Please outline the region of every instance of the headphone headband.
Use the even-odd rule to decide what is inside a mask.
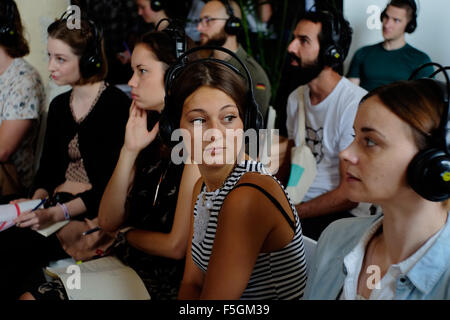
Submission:
[[[228,0],[222,0],[222,2],[224,5],[226,9],[227,13],[230,17],[235,17],[233,7],[232,9],[231,5]]]
[[[85,19],[91,29],[92,35],[92,40],[87,42],[86,47],[80,59],[80,71],[83,78],[85,79],[89,78],[98,73],[101,69],[104,63],[101,50],[103,34],[103,29],[99,26],[92,20],[88,19]],[[66,21],[74,14],[72,9],[65,10],[59,19],[59,21]]]
[[[343,38],[342,36],[343,24],[347,20],[342,21],[340,14],[334,7],[330,6],[324,9],[319,9],[315,3],[306,13],[304,17],[300,19],[312,19],[312,21],[320,21],[322,24],[322,31],[325,35],[325,41],[321,41],[320,55],[325,65],[329,66],[333,68],[342,65],[348,53],[351,41],[341,43]],[[324,29],[329,28],[329,39]],[[350,39],[352,31],[351,28],[348,30]],[[348,31],[344,29],[344,33]]]
[[[450,198],[450,126],[448,125],[450,108],[450,80],[447,72],[450,68],[449,65],[445,67],[437,63],[431,62],[418,67],[410,76],[409,80],[413,79],[419,71],[429,66],[438,66],[437,70],[427,77],[418,80],[434,82],[443,96],[442,100],[445,106],[438,128],[432,134],[433,141],[437,141],[436,145],[431,146],[418,152],[409,165],[407,173],[408,181],[413,190],[426,199],[432,201],[443,201]],[[440,73],[444,73],[445,83],[431,78]]]
[[[175,48],[176,58],[178,58],[186,51],[187,45],[187,41],[185,33],[185,30],[176,20],[167,18],[162,18],[157,24],[155,28],[156,32],[158,29],[161,23],[165,21],[169,22],[169,25],[164,29],[161,31],[168,33],[171,38],[175,40]]]
[[[329,19],[330,29],[330,36],[332,44],[326,49],[325,54],[326,59],[329,60],[329,64],[333,65],[342,63],[345,58],[344,51],[343,53],[339,42],[341,37],[341,25],[339,20],[335,13],[331,11],[319,11],[323,14],[331,18]]]
[[[237,35],[240,31],[242,27],[242,23],[241,19],[235,16],[234,11],[229,1],[227,0],[221,0],[222,3],[225,7],[227,13],[229,17],[226,22],[225,27],[225,32],[228,34],[233,35]]]
[[[243,114],[244,130],[251,128],[258,129],[262,128],[264,125],[264,120],[259,109],[259,107],[255,100],[253,88],[253,82],[249,71],[243,61],[233,52],[223,47],[208,45],[206,46],[194,47],[181,55],[174,64],[170,66],[166,72],[164,80],[165,86],[165,106],[162,112],[160,120],[160,135],[167,145],[172,145],[171,136],[172,132],[176,129],[177,125],[175,122],[180,120],[173,119],[174,115],[177,111],[170,111],[173,98],[172,97],[170,92],[174,81],[188,65],[203,63],[206,61],[210,61],[224,65],[240,76],[244,77],[241,72],[237,68],[226,61],[213,58],[207,58],[197,59],[190,62],[187,61],[187,57],[192,54],[201,50],[216,50],[224,52],[228,54],[237,61],[244,71],[247,82],[248,93],[247,104]]]
[[[450,70],[450,66],[445,67],[437,63],[433,62],[429,62],[422,65],[417,68],[410,76],[408,80],[412,80],[419,72],[425,68],[431,66],[435,66],[439,68],[426,78],[437,82],[437,80],[430,79],[440,73],[444,74],[446,91],[443,91],[444,97],[444,102],[447,107],[447,109],[442,116],[440,125],[438,130],[438,134],[444,139],[443,146],[445,147],[446,153],[450,155],[450,128],[448,125],[448,121],[450,118],[449,114],[450,110],[450,78],[446,70]]]
[[[396,0],[402,3],[400,4],[408,5],[413,11],[412,17],[410,21],[407,24],[405,28],[405,32],[408,33],[413,33],[417,27],[417,6],[415,0]],[[386,11],[388,6],[391,5],[394,0],[390,0],[386,7],[382,12],[380,16],[380,17],[381,22],[386,15]]]
[[[250,73],[248,69],[244,63],[235,53],[228,49],[223,47],[211,45],[201,46],[192,48],[187,51],[180,56],[177,60],[173,66],[174,68],[178,65],[182,64],[185,65],[186,63],[186,57],[198,51],[207,50],[216,50],[224,52],[228,54],[238,62],[242,67],[246,75],[248,81],[248,85],[249,89],[251,95],[254,96],[253,83]],[[174,79],[168,79],[169,71],[172,67],[166,72],[166,81],[165,79],[166,87],[166,91],[168,87],[167,85]],[[236,70],[236,68],[228,63],[221,61],[220,63],[224,64],[234,70]],[[204,60],[216,60],[213,58],[205,58]]]

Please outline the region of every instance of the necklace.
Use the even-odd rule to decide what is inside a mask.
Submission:
[[[211,210],[213,206],[213,202],[218,194],[221,188],[218,189],[213,192],[209,192],[212,193],[207,199],[206,194],[206,186],[204,192],[203,190],[202,201],[202,205],[209,211]]]
[[[224,186],[229,177],[235,169],[237,165],[237,163],[235,163],[227,177],[223,182],[220,188],[219,188],[212,192],[207,192],[206,189],[206,184],[203,189],[202,200],[202,204],[207,210],[208,208],[208,212],[212,209],[213,205],[213,202],[220,191]],[[211,194],[207,199],[206,195],[207,193],[210,194]]]
[[[104,81],[102,81],[97,92],[97,94],[87,112],[78,117],[75,112],[73,106],[74,91],[72,89],[69,100],[69,105],[71,110],[72,116],[76,123],[79,124],[88,116],[97,103],[101,95],[105,89],[106,89],[107,85]]]

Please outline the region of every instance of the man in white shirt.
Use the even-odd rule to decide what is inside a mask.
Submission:
[[[352,31],[349,24],[339,12],[331,11],[319,11],[315,12],[307,12],[298,23],[294,31],[294,38],[288,48],[292,66],[298,68],[301,75],[301,85],[304,85],[304,103],[306,128],[306,142],[315,157],[317,165],[317,173],[302,202],[295,206],[301,218],[303,233],[316,240],[327,225],[338,218],[352,216],[348,211],[358,205],[348,200],[345,192],[343,172],[338,158],[339,152],[346,148],[353,140],[353,123],[360,100],[367,92],[340,75],[336,70],[341,67],[350,47]],[[288,135],[288,150],[301,142],[297,141],[298,122],[298,92],[296,88],[289,96],[287,106],[287,118],[286,123]],[[290,165],[290,154],[288,153],[282,168]],[[284,170],[280,169],[281,175]]]

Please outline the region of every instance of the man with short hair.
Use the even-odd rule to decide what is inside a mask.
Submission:
[[[428,55],[406,43],[405,37],[405,33],[412,33],[416,29],[417,23],[417,8],[414,0],[391,0],[381,15],[382,26],[383,42],[360,48],[355,54],[351,62],[347,76],[351,81],[369,91],[382,85],[401,80],[407,80],[415,69],[422,65],[431,61]],[[417,75],[418,78],[422,77],[426,77],[433,73],[433,67],[431,66],[420,71]]]
[[[301,87],[303,91],[303,108],[305,112],[305,130],[306,142],[315,157],[317,170],[316,175],[302,202],[295,206],[301,219],[303,233],[307,236],[317,240],[323,230],[330,223],[339,218],[352,216],[348,211],[358,205],[348,200],[344,184],[346,174],[339,160],[339,153],[353,141],[353,123],[360,100],[367,92],[340,75],[337,71],[342,65],[350,47],[352,31],[349,24],[339,12],[319,11],[306,13],[298,23],[293,33],[294,38],[288,47],[288,52],[291,58],[291,66],[295,67],[301,76]],[[287,106],[287,119],[286,124],[288,135],[288,151],[295,145],[300,146],[297,135],[299,128],[298,118],[299,102],[299,87],[289,95]],[[284,168],[291,165],[289,151],[285,158]]]
[[[252,78],[254,90],[255,99],[259,106],[262,114],[265,118],[269,107],[271,95],[271,84],[265,71],[254,58],[249,55],[238,42],[237,37],[241,27],[241,11],[239,5],[234,1],[218,1],[214,0],[206,3],[201,12],[197,28],[200,33],[200,45],[214,45],[223,47],[235,53],[238,57],[246,66]],[[215,50],[212,55],[216,58],[227,61],[238,69],[245,77],[245,73],[241,65],[224,52]]]

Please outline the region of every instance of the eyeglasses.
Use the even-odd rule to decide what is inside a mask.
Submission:
[[[220,20],[228,20],[228,18],[214,18],[206,16],[195,20],[196,25],[197,24],[201,24],[203,26],[209,26],[209,24],[211,21]]]

